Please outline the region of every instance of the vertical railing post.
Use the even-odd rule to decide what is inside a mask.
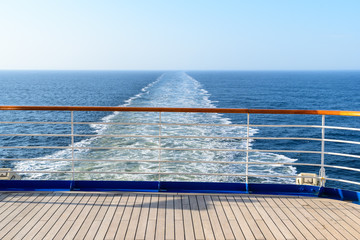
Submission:
[[[159,140],[158,138],[159,143],[158,160],[158,179],[159,183],[161,179],[161,134],[162,134],[161,132],[162,128],[161,123],[161,112],[159,112]]]
[[[72,110],[71,112],[71,142],[72,158],[71,156],[72,164],[72,171],[71,169],[72,175],[72,181],[74,181],[74,115]]]
[[[249,154],[249,134],[250,136],[249,131],[250,119],[250,115],[251,114],[247,113],[247,129],[246,146],[246,191],[248,191],[248,170]]]
[[[325,115],[322,115],[322,126],[321,131],[322,129],[321,148],[321,167],[319,172],[320,180],[320,187],[324,187],[325,185],[325,171],[324,164],[325,158],[324,160],[325,144]]]

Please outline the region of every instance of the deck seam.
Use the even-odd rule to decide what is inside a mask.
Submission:
[[[335,208],[337,209],[337,211],[341,212],[343,216],[345,216],[351,221],[348,221],[352,224],[356,225],[356,229],[359,229],[359,230],[356,231],[360,233],[360,220],[357,216],[353,214],[353,212],[348,209],[344,207],[344,209],[341,209],[337,206],[340,204],[337,204],[333,201],[328,202]],[[360,210],[359,208],[359,212],[360,214]],[[351,216],[353,217],[350,217]]]
[[[324,228],[323,232],[318,231],[318,228],[314,226],[319,225],[323,226],[315,219],[316,218],[312,219],[313,218],[312,215],[307,212],[306,209],[302,208],[298,208],[294,206],[292,202],[287,199],[278,199],[286,208],[290,210],[293,214],[304,226],[308,231],[306,231],[312,235],[314,239],[328,239],[332,237],[332,235]],[[328,233],[328,237],[327,238],[324,234],[323,235],[324,231]],[[310,215],[312,218],[310,220],[306,215]]]
[[[255,218],[253,216],[249,208],[243,199],[243,197],[241,196],[234,196],[235,201],[237,206],[243,215],[255,238],[256,239],[265,239],[265,238],[264,234]]]
[[[112,194],[111,198],[107,204],[108,204],[108,207],[107,207],[105,212],[104,213],[102,220],[100,222],[96,232],[94,235],[94,240],[96,237],[97,236],[98,236],[100,229],[101,231],[101,226],[102,226],[105,219],[106,219],[106,215],[108,214],[110,208],[111,208],[113,200],[116,197],[113,195]]]
[[[28,226],[29,226],[30,223],[30,227],[32,222],[34,222],[35,225],[36,223],[37,222],[33,221],[38,214],[39,216],[44,209],[44,207],[41,207],[40,210],[29,216],[32,216],[28,219],[24,218],[15,225],[4,237],[10,234],[10,238],[14,237],[19,235],[19,232],[25,231]],[[37,207],[38,206],[41,204],[48,204],[51,200],[51,199],[55,198],[55,196],[51,196],[51,194],[48,194],[43,200],[46,198],[48,198],[48,200],[47,201],[38,203]],[[25,224],[21,227],[20,231],[15,232],[18,227],[19,224]],[[29,228],[28,232],[30,230]],[[46,213],[45,211],[44,214]],[[11,233],[14,232],[13,234]],[[19,238],[18,236],[17,238]],[[26,235],[26,232],[25,233]]]
[[[49,238],[51,238],[51,239],[58,234],[58,233],[62,227],[66,222],[71,215],[74,210],[76,208],[83,198],[85,196],[77,195],[76,195],[74,199],[72,201],[63,212],[59,217],[59,219],[53,224],[57,226],[54,229],[54,227],[49,230],[44,237],[45,238],[49,235],[50,235]],[[57,224],[59,221],[63,223],[60,226]],[[67,209],[72,209],[71,211],[72,212],[66,213],[69,210]],[[77,200],[76,198],[78,197],[81,196],[81,198]],[[65,219],[63,219],[64,213],[66,217],[67,216]],[[52,231],[56,231],[55,233],[51,234]],[[71,206],[74,204],[75,202],[75,206]],[[57,228],[58,228],[57,230],[55,229]]]
[[[38,239],[40,238],[42,239],[46,239],[46,237],[48,234],[60,219],[60,218],[66,211],[75,199],[76,199],[77,195],[73,196],[72,195],[68,195],[68,196],[61,204],[43,226],[37,233],[34,237]],[[46,229],[49,224],[51,226],[47,229]],[[37,235],[41,234],[40,237]],[[53,236],[49,237],[52,238]],[[57,218],[54,217],[56,216]]]
[[[83,201],[85,199],[86,202],[82,202],[80,205],[78,204],[74,210],[69,214],[69,216],[60,228],[56,234],[53,238],[56,239],[63,239],[67,234],[70,230],[75,222],[77,218],[82,212],[82,211],[93,195],[94,194],[92,194],[88,196],[84,195],[82,198]],[[74,216],[77,212],[79,214],[74,218]],[[63,236],[59,235],[62,234]],[[74,219],[72,220],[73,217]],[[67,226],[68,225],[70,226]]]
[[[121,219],[125,209],[121,204],[125,204],[127,203],[129,195],[123,195],[118,199],[112,218],[112,220],[109,225],[104,235],[104,239],[114,239],[118,230],[118,228],[120,224]],[[121,215],[116,218],[117,213],[118,213]],[[111,228],[114,224],[116,226],[112,228]],[[127,202],[123,203],[123,202],[125,198],[125,201]],[[109,236],[109,234],[113,235],[114,236]]]
[[[240,228],[245,239],[255,239],[255,236],[251,229],[251,228],[245,218],[241,210],[237,204],[235,199],[234,196],[226,196],[228,203],[232,212],[235,217],[235,219]],[[232,202],[229,201],[229,198],[232,198]],[[244,222],[240,222],[240,218],[242,221]],[[241,218],[240,216],[241,214]]]
[[[284,223],[275,210],[271,208],[264,197],[260,198],[259,197],[255,198],[257,199],[264,210],[268,215],[275,225],[277,226],[279,231],[281,232],[285,239],[295,239],[295,237]],[[269,208],[269,210],[266,210],[266,208]],[[261,201],[258,200],[261,199]],[[291,236],[288,235],[290,234]]]
[[[20,207],[20,211],[16,214],[16,212],[15,212],[15,216],[5,225],[0,229],[1,233],[2,231],[6,231],[6,233],[1,236],[0,234],[0,238],[3,239],[2,237],[6,236],[15,226],[19,224],[20,221],[28,215],[31,211],[33,209],[39,204],[37,202],[33,207],[29,209],[29,205],[30,207],[35,201],[39,201],[39,197],[41,202],[46,196],[41,195],[37,195],[36,197],[31,200],[32,201],[28,203],[24,206],[22,206],[22,210]],[[25,213],[25,217],[24,215],[23,218],[17,221],[17,220],[14,219],[17,219],[19,215],[23,214],[24,213]],[[30,196],[28,199],[29,199],[32,197]],[[16,222],[14,224],[13,220],[14,221]],[[15,210],[19,210],[18,208]],[[14,211],[12,212],[13,214],[14,212]],[[7,232],[6,230],[7,228]]]
[[[298,229],[306,239],[325,239],[322,237],[324,236],[319,233],[321,237],[322,238],[317,238],[311,230],[314,229],[316,232],[316,230],[307,220],[298,209],[293,208],[290,202],[286,206],[285,202],[280,199],[273,197],[272,198],[272,199],[277,206],[284,212],[289,219],[292,219],[292,221],[297,223],[294,223]],[[290,204],[291,206],[288,205]]]
[[[305,209],[307,208],[312,210],[307,212],[314,217],[313,218],[322,225],[324,226],[328,225],[327,229],[330,234],[337,239],[344,239],[344,237],[341,233],[334,225],[327,221],[317,209],[306,203],[305,203],[304,207]],[[301,205],[302,200],[298,201],[294,200]]]
[[[170,194],[103,194],[89,193],[63,194],[47,192],[40,193],[9,193],[0,195],[0,220],[0,239],[71,239],[75,238],[88,239],[229,239],[360,239],[359,206],[351,203],[322,198],[290,197],[260,195],[216,194],[207,195],[178,193]]]
[[[203,222],[204,234],[206,239],[215,239],[215,236],[213,227],[211,223],[210,218],[205,200],[203,196],[196,196],[196,199],[198,203],[200,213],[200,217],[202,224]],[[205,221],[207,226],[204,226],[204,223]],[[204,231],[207,229],[208,227],[208,231]]]
[[[296,226],[290,218],[292,217],[297,220],[299,221],[292,213],[291,215],[293,216],[288,216],[280,206],[271,198],[264,197],[265,200],[271,208],[276,206],[276,210],[275,212],[279,218],[283,223],[292,233],[296,239],[306,239],[306,236],[304,236],[298,227],[299,226]],[[306,230],[306,227],[301,224],[301,221],[300,223]],[[292,232],[291,227],[294,230]],[[282,216],[284,217],[280,216],[280,212]],[[285,221],[286,219],[286,223]]]
[[[339,221],[342,221],[342,224],[336,224],[337,230],[345,237],[347,236],[344,236],[345,232],[349,234],[351,236],[357,238],[350,233],[346,227],[346,225],[351,228],[345,221],[341,220],[339,216],[333,213],[332,212],[331,208],[328,208],[327,211],[323,211],[323,207],[319,206],[319,203],[323,204],[320,202],[322,201],[315,201],[311,200],[312,203],[319,208],[319,210],[325,214],[322,215],[326,220],[333,225],[331,221],[332,220],[336,222],[337,223],[339,223]],[[326,217],[323,215],[327,215],[327,217]],[[347,239],[349,237],[348,235]],[[335,217],[337,218],[334,218]]]

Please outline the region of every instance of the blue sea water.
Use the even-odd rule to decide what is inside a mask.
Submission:
[[[0,105],[83,106],[134,106],[248,108],[284,109],[360,110],[360,71],[198,71],[176,72],[146,71],[0,71]],[[62,159],[71,159],[71,151],[67,149],[33,149],[29,150],[5,148],[0,148],[0,155],[3,167],[11,167],[17,170],[69,170],[68,162],[32,161],[5,161],[4,159],[18,159],[22,158],[39,159],[57,158]],[[216,172],[244,173],[244,166],[205,166],[198,164],[176,165],[176,159],[183,159],[229,161],[242,161],[245,154],[237,152],[204,152],[168,151],[162,153],[162,159],[175,161],[162,167],[169,171],[198,172],[205,173]],[[234,114],[164,114],[162,121],[191,123],[230,124],[226,130],[190,127],[180,134],[196,134],[202,136],[245,136],[246,128],[232,125],[246,123],[246,116]],[[82,150],[76,152],[76,159],[157,159],[158,151],[118,151],[102,149],[95,151]],[[85,112],[75,114],[75,121],[109,122],[134,121],[154,122],[157,115],[151,114]],[[82,147],[86,146],[97,147],[105,146],[151,147],[156,143],[157,139],[76,137],[76,145]],[[0,121],[69,121],[69,112],[2,111]],[[99,135],[104,134],[156,134],[157,130],[140,126],[107,126],[95,124],[76,126],[76,133]],[[292,140],[253,140],[250,149],[305,150],[320,151],[321,142]],[[265,153],[260,151],[250,153],[250,161],[257,161],[293,163],[320,163],[320,156],[316,154],[288,153]],[[58,137],[27,137],[1,136],[0,143],[2,147],[17,146],[70,146],[70,138]],[[321,125],[321,116],[267,115],[251,115],[250,124],[296,124]],[[150,163],[130,163],[80,162],[76,168],[83,171],[125,169],[124,171],[150,172],[156,170],[157,165]],[[246,142],[237,140],[175,140],[170,138],[161,142],[164,147],[181,147],[208,146],[212,148],[244,149]],[[321,129],[285,128],[280,132],[276,128],[251,127],[251,137],[321,137]],[[1,134],[22,133],[46,133],[69,134],[69,126],[65,125],[61,127],[48,124],[32,126],[20,124],[16,125],[0,124]],[[249,172],[255,174],[294,175],[301,172],[309,172],[318,173],[319,168],[299,166],[250,166]],[[327,143],[325,151],[360,155],[360,146],[353,144]],[[324,163],[360,168],[360,159],[326,155]],[[335,117],[326,117],[326,125],[360,127],[360,119],[355,117]],[[359,141],[360,133],[327,129],[326,138]],[[327,176],[335,178],[342,176],[347,180],[360,181],[359,173],[349,171],[327,168]],[[118,179],[151,180],[156,176],[147,175],[134,177],[124,174],[120,176],[107,176]],[[229,178],[212,178],[205,175],[195,180],[208,181],[229,181]],[[180,130],[174,127],[163,128],[165,135],[178,134]],[[35,178],[46,179],[51,176],[44,174],[34,174],[23,178]],[[265,182],[271,181],[292,182],[288,179],[269,179],[263,178],[259,180]],[[183,176],[177,176],[176,180],[193,180]],[[165,176],[164,180],[173,180],[174,176]],[[340,185],[350,189],[357,189],[359,187]],[[244,181],[232,177],[231,181]],[[68,176],[57,176],[60,180]]]

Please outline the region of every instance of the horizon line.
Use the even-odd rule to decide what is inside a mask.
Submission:
[[[360,71],[360,69],[0,69],[0,71],[210,71],[261,71]]]

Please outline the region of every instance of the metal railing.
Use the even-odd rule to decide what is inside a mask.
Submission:
[[[35,158],[21,157],[1,157],[0,162],[12,162],[12,168],[18,163],[26,161],[37,162],[65,162],[69,164],[65,168],[53,170],[33,169],[19,170],[15,167],[12,172],[23,176],[35,175],[40,177],[45,174],[49,175],[70,175],[73,180],[80,176],[91,180],[95,174],[97,180],[106,175],[127,177],[136,175],[151,176],[153,180],[160,181],[166,176],[181,176],[177,179],[186,179],[190,181],[199,175],[203,180],[211,178],[222,181],[238,181],[248,183],[256,179],[294,179],[299,176],[295,174],[271,174],[251,171],[251,166],[301,167],[318,171],[320,185],[324,186],[326,181],[332,181],[360,186],[360,177],[349,180],[339,174],[334,177],[328,177],[325,169],[330,169],[338,171],[350,171],[354,176],[359,176],[360,168],[352,166],[344,166],[340,164],[329,164],[326,156],[334,156],[359,161],[360,155],[344,152],[325,151],[327,144],[331,142],[352,145],[360,145],[359,141],[326,138],[326,131],[330,129],[344,131],[342,137],[348,135],[347,132],[360,132],[360,128],[339,126],[327,126],[325,120],[325,116],[350,116],[358,120],[360,112],[350,111],[292,110],[246,109],[188,108],[157,108],[135,107],[81,107],[43,106],[0,106],[0,110],[5,111],[13,110],[20,111],[56,111],[70,113],[69,121],[0,121],[1,126],[25,125],[29,126],[40,125],[49,125],[61,127],[70,126],[70,133],[0,133],[0,137],[8,138],[17,137],[47,137],[66,138],[70,139],[70,143],[65,146],[20,145],[10,146],[6,143],[7,139],[2,139],[0,150],[5,151],[9,149],[23,151],[34,150],[47,152],[62,151],[69,151],[66,158],[60,157],[39,157]],[[95,112],[154,113],[158,116],[152,118],[152,122],[84,121],[74,121],[74,112]],[[182,114],[186,113],[203,114],[233,114],[245,116],[245,120],[238,124],[211,122],[200,123],[186,122],[170,122],[164,119],[162,114]],[[303,115],[301,116],[318,115],[321,119],[321,124],[252,124],[252,115],[265,115],[272,114],[284,116]],[[250,146],[259,141],[302,141],[314,143],[321,143],[319,149],[311,150],[285,149],[254,149]],[[317,129],[321,131],[320,137],[258,136],[250,131],[260,128],[274,129],[279,132],[286,128]],[[138,134],[133,132],[122,134],[105,132],[76,133],[76,127],[89,125],[104,126],[117,126],[148,127],[150,134]],[[295,155],[304,154],[320,156],[320,162],[276,161],[268,157],[259,162],[254,155],[262,153],[271,154],[284,154]],[[125,144],[101,145],[81,145],[77,139],[95,139],[110,138],[123,139],[127,138],[136,139],[146,139],[148,145],[141,146]],[[184,129],[194,127],[227,129],[228,135],[208,135],[211,131],[201,135],[183,134]],[[144,151],[137,155],[138,159],[128,158],[108,158],[105,151]],[[82,162],[114,164],[139,164],[130,171],[123,165],[99,169],[94,165],[93,169],[81,167]],[[98,151],[104,158],[88,158],[86,154],[78,157],[78,151]],[[168,143],[175,140],[190,139],[198,143],[193,145],[191,140],[179,147]],[[201,159],[200,154],[194,159],[188,156],[199,153],[212,153],[205,158]],[[189,153],[187,154],[167,154],[177,158],[164,157],[164,153],[175,152]],[[231,153],[231,157],[217,157],[217,153]],[[168,134],[167,129],[175,126],[177,131]],[[211,165],[222,166],[237,166],[225,168],[221,167],[207,168]],[[227,146],[224,141],[231,142]],[[187,133],[193,133],[191,128]]]

